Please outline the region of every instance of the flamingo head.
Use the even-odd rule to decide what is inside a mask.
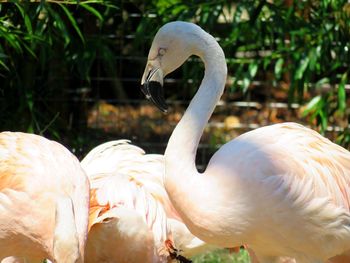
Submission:
[[[198,49],[198,44],[200,41],[200,33],[204,32],[200,27],[192,23],[177,21],[168,23],[161,27],[157,33],[154,39],[149,52],[147,64],[141,81],[142,91],[145,95],[147,99],[151,100],[161,111],[166,112],[168,107],[164,99],[163,82],[164,77],[179,67],[193,54],[200,56],[202,52]]]

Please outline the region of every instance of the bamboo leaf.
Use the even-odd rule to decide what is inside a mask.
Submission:
[[[77,26],[77,22],[74,18],[70,12],[63,4],[59,3],[59,5],[63,10],[67,16],[72,25],[79,36],[82,42],[85,43],[85,40],[81,31],[80,30],[78,24]]]
[[[311,112],[315,110],[316,110],[316,109],[321,101],[322,101],[322,97],[319,95],[310,100],[306,107],[303,111],[302,113],[302,117],[305,117],[306,116]]]
[[[275,76],[276,79],[280,79],[282,71],[282,67],[284,63],[284,59],[283,58],[279,58],[276,63],[275,66],[274,70]]]
[[[326,111],[321,110],[319,111],[319,115],[321,122],[321,132],[324,133],[322,132],[326,131],[328,124],[328,119],[327,117],[328,115]]]
[[[66,45],[70,43],[70,37],[68,33],[67,29],[64,23],[58,13],[53,9],[48,6],[47,9],[52,17],[54,18],[54,22],[53,25],[61,31],[61,36],[64,38],[65,44]],[[51,45],[53,40],[52,35],[53,34],[49,34],[47,38],[49,44]]]
[[[37,57],[34,50],[31,49],[26,43],[22,42],[22,47],[23,45],[25,49],[35,58],[37,58]]]
[[[82,3],[78,6],[80,6],[84,8],[90,12],[90,13],[94,15],[101,21],[103,21],[103,17],[98,10],[97,10],[91,6],[87,4],[83,3]]]
[[[307,67],[309,63],[309,59],[308,57],[304,57],[306,58],[301,59],[298,67],[295,74],[295,78],[298,80],[302,79],[302,78]]]
[[[10,71],[9,67],[8,67],[4,61],[0,60],[0,65],[5,69],[8,71]]]
[[[12,32],[1,32],[1,29],[0,31],[0,37],[1,35],[4,39],[5,38],[9,45],[10,45],[17,51],[15,52],[22,53],[23,51],[19,41],[18,36],[17,36]]]
[[[318,81],[317,82],[315,86],[316,88],[320,88],[324,85],[328,83],[329,83],[329,78],[325,77],[326,78],[323,78]]]
[[[338,107],[341,112],[345,111],[346,107],[346,95],[345,86],[347,79],[347,72],[345,72],[342,76],[341,81],[338,87]]]
[[[24,21],[24,23],[28,33],[31,35],[33,33],[32,24],[30,18],[26,13],[26,12],[21,5],[22,4],[15,3],[17,4],[15,4],[18,9],[19,10]]]
[[[265,57],[263,60],[263,69],[266,70],[268,66],[269,66],[271,62],[271,58],[269,57]]]
[[[346,96],[345,87],[345,83],[340,83],[338,87],[338,107],[340,111],[344,111],[346,108]]]
[[[243,78],[243,83],[242,87],[243,93],[246,93],[251,82],[251,79],[246,76]]]
[[[309,63],[309,67],[311,71],[315,71],[313,70],[317,69],[318,55],[317,48],[312,48],[314,49],[310,50],[308,56],[310,61]]]
[[[258,64],[256,63],[251,63],[253,64],[249,64],[249,69],[248,67],[250,77],[253,78],[254,78],[257,72],[258,68]]]
[[[24,18],[25,14],[23,7],[19,4],[17,3],[15,3],[16,8],[17,7],[21,14],[22,18]]]
[[[25,15],[24,19],[25,25],[27,29],[27,30],[30,35],[34,33],[33,32],[31,21],[28,15]]]

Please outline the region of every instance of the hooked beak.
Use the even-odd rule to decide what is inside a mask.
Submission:
[[[168,106],[167,105],[165,101],[164,95],[163,84],[163,73],[160,67],[153,66],[151,62],[148,62],[144,73],[141,82],[141,89],[144,94],[146,98],[153,102],[162,112],[167,113]]]

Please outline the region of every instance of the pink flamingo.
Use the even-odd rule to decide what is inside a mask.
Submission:
[[[205,126],[224,90],[227,72],[224,52],[214,38],[195,24],[183,22],[171,22],[160,28],[153,41],[144,74],[142,78],[143,91],[161,110],[166,111],[167,106],[162,95],[163,78],[184,63],[189,56],[196,55],[204,62],[205,70],[201,85],[182,118],[171,135],[165,153],[165,188],[172,203],[191,232],[205,242],[223,247],[235,247],[243,243],[253,250],[261,263],[277,262],[282,255],[294,258],[299,263],[316,263],[323,262],[332,257],[343,254],[350,250],[350,153],[312,130],[296,123],[282,123],[264,127],[246,133],[222,146],[210,160],[205,172],[199,174],[195,165],[196,150]]]
[[[0,136],[0,261],[9,256],[15,255],[19,258],[25,258],[27,262],[41,262],[46,258],[58,263],[67,263],[84,262],[84,250],[87,233],[88,221],[89,193],[89,182],[77,159],[64,146],[36,135],[22,133],[2,132]]]

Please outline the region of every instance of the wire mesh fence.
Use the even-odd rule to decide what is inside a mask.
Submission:
[[[84,156],[89,149],[107,140],[116,139],[128,139],[148,152],[163,153],[170,135],[186,108],[200,83],[203,72],[203,66],[199,59],[193,57],[180,69],[168,76],[165,81],[165,94],[171,109],[167,115],[162,114],[145,99],[140,90],[140,81],[144,68],[149,47],[156,28],[139,34],[140,25],[146,16],[148,21],[157,21],[157,25],[162,18],[151,10],[144,12],[140,6],[147,7],[147,2],[118,1],[118,7],[106,20],[102,31],[96,20],[85,14],[78,21],[86,40],[84,47],[77,46],[77,55],[87,59],[77,67],[80,75],[89,75],[85,79],[70,71],[61,60],[65,50],[57,48],[50,59],[48,68],[43,70],[42,76],[29,71],[24,76],[34,75],[36,79],[45,79],[40,86],[36,87],[36,94],[28,92],[29,88],[23,86],[23,102],[29,109],[31,104],[40,105],[41,112],[33,117],[33,112],[28,112],[22,115],[23,120],[30,118],[34,119],[34,126],[39,124],[36,120],[49,112],[50,119],[45,121],[46,125],[34,128],[44,133],[54,124],[60,127],[53,132],[80,157]],[[205,165],[212,154],[219,146],[245,132],[265,125],[286,121],[297,121],[311,126],[316,123],[305,119],[303,112],[305,105],[301,102],[290,101],[289,94],[290,80],[287,73],[277,81],[270,75],[275,73],[272,68],[250,67],[250,61],[269,56],[273,53],[273,43],[264,49],[242,50],[230,47],[231,43],[226,39],[219,38],[220,32],[231,29],[232,19],[236,18],[237,5],[227,3],[212,27],[212,33],[228,51],[226,55],[229,68],[226,91],[219,103],[204,133],[198,149],[197,162],[199,168],[204,169]],[[319,84],[317,89],[312,89],[317,83],[304,83],[306,101],[329,90],[338,90],[337,85],[327,83]],[[348,128],[348,122],[341,118],[330,120],[325,135],[333,140],[341,130]],[[235,80],[236,74],[231,68],[239,68],[240,63],[244,64],[241,70],[254,71],[254,76],[247,85],[246,79]],[[67,141],[59,135],[63,131],[72,132],[75,142]],[[5,118],[11,119],[11,102],[4,109],[0,108],[2,112],[8,113]],[[30,69],[41,61],[30,64],[25,62],[21,67]],[[248,19],[247,9],[242,9],[241,19]],[[208,14],[217,11],[214,6],[202,6],[209,9]],[[80,18],[80,10],[72,8],[72,13]],[[288,46],[291,41],[287,36],[282,44]],[[345,84],[345,91],[349,95],[350,85]],[[73,54],[70,62],[74,64],[77,59]],[[235,87],[246,86],[245,90]],[[225,12],[231,19],[224,17]],[[193,17],[199,16],[196,12]]]
[[[111,33],[98,36],[113,42],[115,48],[114,57],[116,67],[113,69],[115,74],[111,77],[102,59],[98,57],[95,63],[89,84],[80,83],[80,88],[73,87],[71,99],[78,112],[72,121],[76,129],[84,134],[88,129],[91,136],[87,144],[73,150],[80,156],[84,155],[90,148],[108,139],[128,139],[148,152],[157,153],[163,153],[172,130],[180,119],[201,79],[194,79],[181,69],[168,77],[165,81],[166,94],[169,98],[170,112],[166,115],[161,113],[144,98],[140,90],[140,81],[146,60],[151,35],[144,36],[144,44],[140,45],[137,53],[132,47],[136,38],[135,32],[141,17],[140,12],[133,12],[129,2],[124,3],[130,7],[123,6],[115,15],[114,19],[122,23],[117,32],[111,29]],[[244,132],[269,124],[288,121],[306,122],[302,115],[303,105],[288,102],[288,85],[284,83],[274,83],[269,81],[264,77],[255,79],[246,92],[239,91],[235,92],[230,91],[235,72],[229,72],[227,83],[227,91],[219,103],[205,131],[198,149],[197,162],[199,169],[204,169],[207,162],[211,155],[220,145]],[[265,55],[260,52],[236,52],[233,57],[227,57],[228,61],[240,58]],[[345,127],[340,125],[328,126],[326,135],[332,138]],[[192,58],[188,67],[203,70],[201,63],[198,59]],[[329,89],[334,87],[324,85],[321,89]],[[150,18],[157,19],[156,15],[148,14]],[[346,85],[347,93],[350,89],[350,85]],[[128,9],[127,15],[122,12]],[[310,98],[316,94],[309,94]]]

